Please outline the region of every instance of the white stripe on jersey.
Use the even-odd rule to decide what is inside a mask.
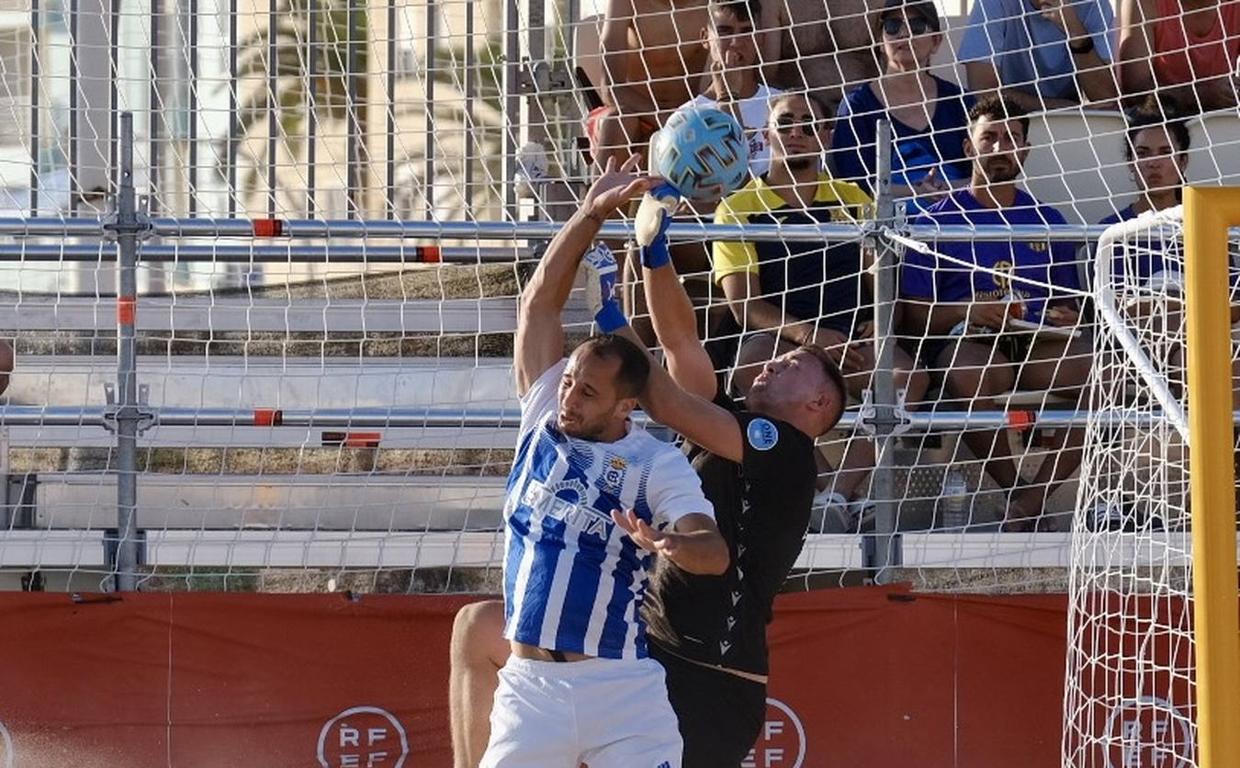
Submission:
[[[624,646],[627,652],[631,651],[636,658],[637,654],[638,627],[642,625],[636,600],[630,602],[626,607],[626,620],[627,622]]]
[[[526,547],[518,571],[515,586],[513,590],[513,602],[511,606],[511,616],[521,616],[534,554],[533,547]],[[518,498],[514,495],[505,499],[504,511],[506,520],[516,511]],[[505,526],[505,556],[511,549],[514,532],[511,526]],[[515,486],[519,488],[524,486],[528,478],[530,465],[521,467],[521,472]],[[514,465],[514,471],[518,470]]]
[[[555,648],[563,608],[568,592],[569,580],[572,573],[574,559],[580,550],[578,536],[570,535],[564,538],[564,549],[556,560],[555,573],[551,581],[540,637],[539,647],[548,648]]]
[[[613,598],[615,586],[614,576],[619,563],[620,545],[618,540],[615,547],[611,547],[599,568],[605,576],[600,584],[610,586],[610,589],[599,588],[596,592],[592,612],[585,636],[585,646],[592,655],[597,655],[608,614],[608,605]],[[629,598],[630,604],[635,594],[635,588],[645,588],[645,578],[639,580],[634,578],[634,584],[630,589],[631,594]],[[611,537],[619,540],[623,535],[623,531],[616,527],[611,533]],[[626,644],[623,658],[635,658],[635,655],[629,655],[630,647]]]

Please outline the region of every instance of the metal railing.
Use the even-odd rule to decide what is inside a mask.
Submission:
[[[452,250],[420,245],[369,245],[367,239],[434,240],[445,238],[538,242],[554,235],[560,225],[550,222],[404,222],[400,221],[177,218],[151,216],[142,208],[133,179],[133,117],[121,114],[115,212],[104,219],[0,219],[0,233],[18,238],[93,237],[99,242],[57,245],[19,240],[0,246],[0,258],[40,261],[115,261],[119,288],[117,300],[118,336],[117,379],[110,402],[104,407],[52,407],[10,406],[0,409],[0,427],[85,427],[109,430],[115,434],[117,511],[116,546],[108,548],[116,589],[135,589],[144,536],[135,519],[139,477],[136,441],[145,431],[162,427],[211,427],[235,429],[326,428],[402,430],[468,429],[511,430],[519,424],[516,410],[477,408],[234,409],[149,407],[136,374],[135,319],[143,299],[137,295],[135,276],[140,264],[166,261],[375,263],[480,262],[519,259],[526,248],[461,248]],[[990,427],[1063,427],[1084,425],[1087,414],[1072,410],[1041,410],[1036,413],[1005,411],[904,411],[890,376],[894,340],[891,325],[898,253],[888,231],[924,238],[966,236],[975,240],[1004,240],[1016,237],[1076,240],[1093,238],[1100,228],[1035,226],[987,229],[909,227],[898,221],[887,185],[879,185],[877,197],[878,220],[856,225],[753,227],[676,224],[672,236],[810,242],[862,240],[879,253],[876,280],[879,363],[872,396],[859,412],[846,412],[839,429],[862,429],[874,438],[879,449],[872,497],[878,506],[877,529],[865,538],[864,566],[880,572],[901,564],[903,540],[896,523],[898,503],[892,481],[894,438],[908,431],[937,432]],[[619,221],[605,226],[603,236],[627,237],[629,226]],[[239,242],[209,245],[166,242],[207,237]],[[889,169],[889,152],[879,166]]]

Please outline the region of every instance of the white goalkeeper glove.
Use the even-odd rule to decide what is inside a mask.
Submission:
[[[628,325],[617,292],[618,264],[610,249],[603,243],[598,243],[585,254],[582,260],[580,269],[585,271],[587,301],[595,321],[602,333],[613,333]]]

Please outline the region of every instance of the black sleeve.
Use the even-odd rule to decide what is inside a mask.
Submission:
[[[806,435],[788,423],[749,412],[734,413],[742,432],[743,450],[742,472],[745,476],[753,478],[771,477],[787,473],[790,466],[797,466],[812,443]]]

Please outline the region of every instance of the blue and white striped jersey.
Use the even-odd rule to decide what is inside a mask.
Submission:
[[[653,556],[641,549],[609,517],[613,509],[631,509],[656,529],[669,525],[687,514],[714,514],[697,477],[682,452],[633,425],[621,440],[608,443],[571,438],[556,427],[558,385],[567,361],[563,359],[543,374],[523,397],[520,436],[505,499],[505,638],[547,649],[576,652],[604,658],[631,659],[646,657],[645,626],[640,613]]]

